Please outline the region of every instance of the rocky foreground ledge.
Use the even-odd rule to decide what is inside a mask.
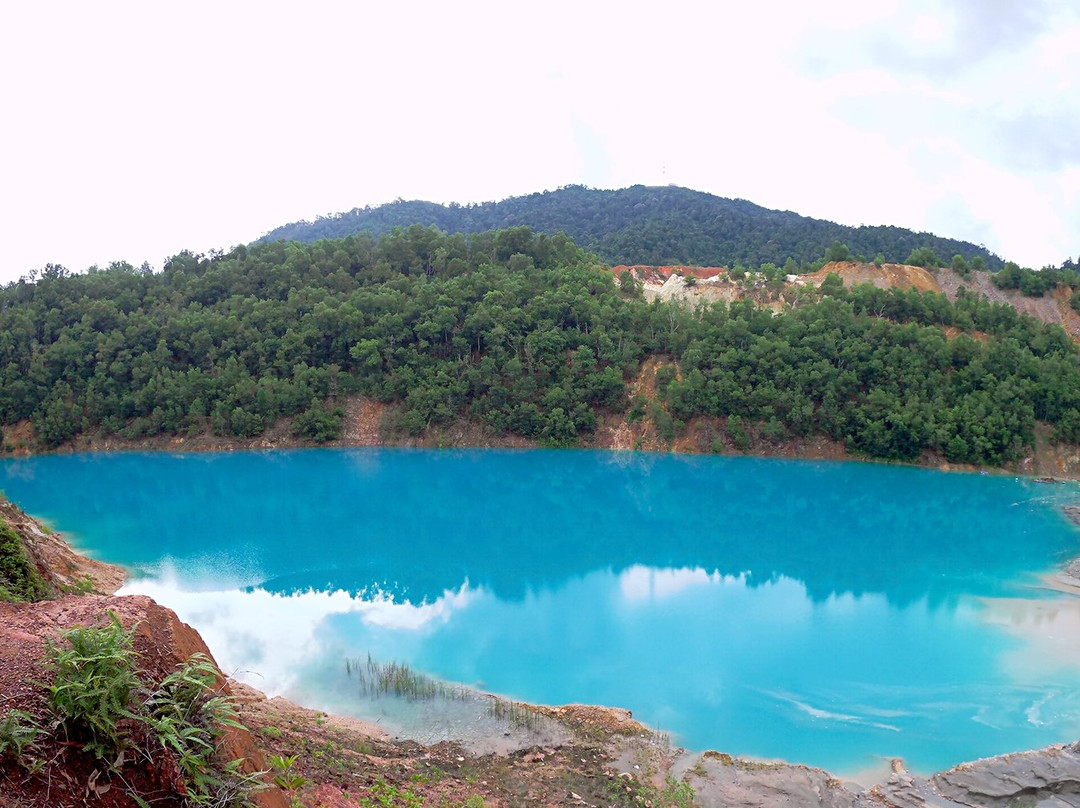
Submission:
[[[644,808],[699,806],[948,807],[1080,806],[1080,744],[1055,746],[967,763],[927,778],[910,775],[898,761],[886,781],[868,788],[806,766],[745,760],[713,751],[697,754],[674,749],[623,710],[575,705],[557,708],[526,708],[548,726],[540,735],[520,715],[501,732],[499,753],[481,754],[476,746],[451,741],[429,745],[389,738],[379,726],[309,710],[280,698],[270,699],[243,684],[229,683],[227,692],[236,700],[245,729],[229,730],[222,741],[227,759],[244,758],[246,771],[265,771],[266,790],[254,797],[259,808],[337,808],[443,806],[449,808],[491,806],[618,806]],[[107,622],[110,611],[135,632],[135,644],[144,668],[160,674],[196,652],[208,653],[198,633],[150,598],[71,593],[56,599],[33,603],[0,603],[0,719],[13,708],[47,719],[44,682],[48,680],[47,647],[64,629]],[[146,783],[142,798],[152,806],[188,806],[183,792],[169,789],[167,755],[160,756],[156,766],[131,771],[96,761],[61,739],[20,761],[10,753],[0,753],[0,808],[56,807],[123,808],[139,805],[122,781]],[[83,563],[55,536],[4,503],[0,515],[20,533],[40,571],[59,587],[102,590],[118,584],[115,568]]]

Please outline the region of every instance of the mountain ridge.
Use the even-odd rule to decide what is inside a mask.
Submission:
[[[368,232],[376,237],[397,227],[433,226],[447,233],[467,234],[525,225],[540,233],[564,233],[611,264],[730,266],[738,264],[755,267],[768,262],[782,264],[790,258],[803,265],[820,260],[833,242],[845,243],[853,255],[870,259],[880,255],[889,262],[903,263],[913,249],[926,247],[946,260],[959,253],[969,260],[979,255],[989,269],[1001,269],[1004,260],[981,245],[889,225],[854,227],[764,207],[747,200],[727,198],[678,186],[632,186],[614,191],[569,184],[558,189],[468,205],[403,199],[279,226],[260,237],[255,243],[280,240],[313,241]]]

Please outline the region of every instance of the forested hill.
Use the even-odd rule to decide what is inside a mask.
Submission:
[[[700,451],[744,451],[759,439],[778,445],[805,439],[833,441],[858,455],[913,460],[934,455],[956,462],[998,465],[1027,455],[1041,421],[1060,442],[1080,443],[1080,370],[1076,347],[1062,330],[970,293],[950,301],[944,294],[860,286],[848,290],[834,274],[819,287],[787,283],[774,266],[724,280],[752,299],[696,305],[678,301],[646,301],[631,273],[615,275],[567,238],[516,228],[470,236],[411,226],[376,239],[367,234],[313,243],[269,242],[206,257],[178,253],[158,274],[121,264],[75,276],[52,266],[33,282],[24,280],[0,289],[0,418],[6,451],[58,446],[82,435],[140,440],[163,436],[247,438],[288,428],[301,440],[322,442],[342,436],[345,409],[357,403],[381,409],[380,436],[392,443],[466,424],[479,444],[523,439],[549,445],[595,445],[603,423],[632,435],[644,423],[665,447],[690,438]]]
[[[444,205],[420,201],[401,201],[277,227],[258,241],[293,240],[308,242],[366,232],[377,235],[414,224],[433,225],[445,232],[467,234],[522,225],[547,234],[564,233],[611,264],[637,265],[756,266],[770,262],[782,265],[790,258],[801,264],[820,260],[833,241],[845,242],[853,256],[903,263],[914,249],[928,247],[938,256],[964,255],[969,261],[980,255],[989,269],[1000,269],[1002,260],[982,246],[891,226],[848,227],[787,212],[767,209],[744,200],[734,200],[675,186],[649,187],[639,185],[620,190],[600,190],[576,186],[476,205]]]

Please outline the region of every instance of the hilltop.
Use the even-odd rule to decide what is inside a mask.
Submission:
[[[433,226],[447,233],[469,234],[524,225],[541,234],[563,233],[610,264],[729,266],[755,267],[770,262],[782,265],[790,258],[800,265],[818,261],[834,242],[846,243],[852,256],[896,262],[904,261],[915,248],[927,248],[948,259],[959,253],[969,260],[981,257],[989,269],[1000,269],[1003,261],[980,245],[891,226],[845,226],[785,211],[771,210],[742,199],[729,199],[679,186],[634,186],[616,191],[573,186],[481,204],[467,205],[398,200],[381,206],[358,208],[314,220],[280,225],[258,241],[294,240],[308,242],[363,233],[378,235],[413,225]]]

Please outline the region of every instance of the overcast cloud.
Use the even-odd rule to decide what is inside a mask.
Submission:
[[[0,283],[52,262],[77,270],[118,259],[155,265],[182,249],[227,249],[286,222],[404,198],[475,203],[579,182],[598,187],[672,183],[848,224],[893,224],[974,241],[1027,265],[1038,266],[1080,254],[1080,20],[1071,3],[988,0],[728,4],[551,2],[543,5],[506,3],[200,2],[170,5],[129,2],[8,4],[0,14],[0,101],[3,111],[0,210],[5,234]]]

